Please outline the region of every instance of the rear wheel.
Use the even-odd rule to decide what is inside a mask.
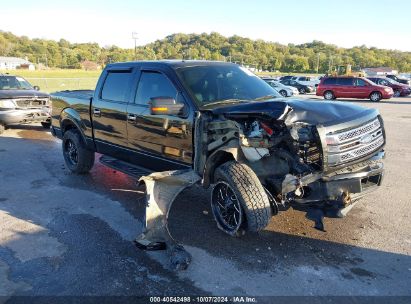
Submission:
[[[324,99],[329,100],[334,100],[335,98],[335,97],[332,91],[325,91],[323,97],[324,95]]]
[[[283,97],[287,97],[287,92],[284,90],[280,90],[280,92],[279,92]]]
[[[401,93],[399,90],[395,90],[394,93],[394,95],[392,96],[396,97],[400,97]]]
[[[299,90],[300,94],[306,94],[307,93],[305,88],[301,87]]]
[[[270,202],[268,197],[261,183],[256,175],[251,168],[244,164],[241,164],[235,161],[230,161],[217,168],[215,174],[215,185],[212,190],[211,205],[214,217],[219,228],[225,232],[233,236],[239,236],[243,230],[257,232],[265,228],[268,224],[272,216]]]
[[[382,98],[382,94],[379,92],[372,92],[370,95],[370,100],[374,102],[377,102],[381,100]]]
[[[69,130],[64,133],[62,144],[64,158],[66,164],[70,171],[77,174],[84,174],[90,171],[94,164],[94,152],[87,149],[87,148],[81,137],[79,132],[76,130]]]

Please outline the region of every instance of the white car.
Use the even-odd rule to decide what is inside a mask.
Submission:
[[[284,97],[290,97],[294,95],[298,95],[299,93],[298,89],[294,87],[284,85],[277,80],[275,79],[262,79],[265,81],[272,87],[280,94]]]
[[[298,82],[298,83],[309,86],[316,87],[320,83],[320,79],[318,77],[306,76],[295,76],[290,79]]]

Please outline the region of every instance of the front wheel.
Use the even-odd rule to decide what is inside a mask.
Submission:
[[[382,98],[382,94],[379,92],[374,92],[370,94],[370,100],[374,102],[377,102],[381,100]]]
[[[230,161],[217,168],[215,172],[215,184],[212,191],[211,204],[212,211],[218,227],[225,232],[233,236],[239,236],[243,230],[257,232],[264,229],[268,224],[272,216],[270,202],[268,197],[263,187],[256,174],[247,165],[239,163],[235,161]]]
[[[399,90],[395,90],[394,93],[394,95],[392,96],[396,97],[400,97],[401,96],[401,92]]]
[[[63,153],[66,165],[72,173],[80,174],[84,174],[90,171],[94,164],[94,152],[87,149],[85,144],[81,137],[80,133],[76,130],[69,130],[64,133],[62,144]]]
[[[300,94],[306,94],[307,93],[305,88],[300,88],[299,91]]]
[[[287,97],[287,92],[285,90],[281,90],[279,93],[284,97]]]

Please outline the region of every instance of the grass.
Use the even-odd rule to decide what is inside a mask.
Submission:
[[[94,71],[59,69],[53,69],[49,70],[38,70],[32,71],[24,70],[4,71],[0,71],[0,73],[6,73],[23,77],[33,85],[39,86],[41,90],[49,93],[57,91],[65,90],[94,89],[101,72],[102,71]]]

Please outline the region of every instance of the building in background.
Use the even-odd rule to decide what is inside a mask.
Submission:
[[[392,74],[396,75],[398,74],[398,70],[395,70],[391,68],[387,67],[378,67],[376,68],[364,68],[362,71],[368,76],[383,76],[388,74]]]
[[[27,58],[25,59],[14,57],[0,57],[0,70],[13,70],[20,69],[35,70],[35,65],[27,60]]]

